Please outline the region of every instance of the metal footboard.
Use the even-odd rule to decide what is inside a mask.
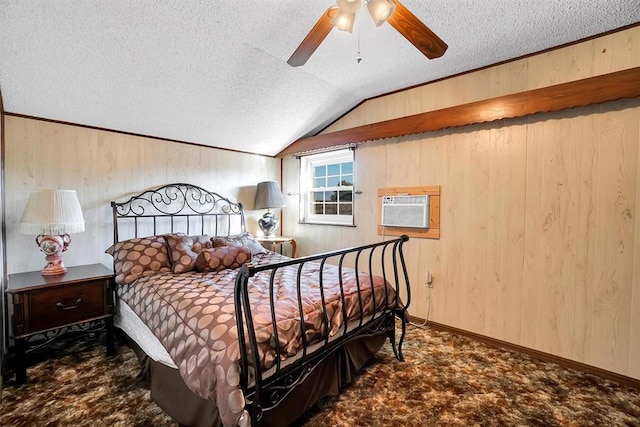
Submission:
[[[409,280],[403,252],[403,244],[410,239],[406,235],[396,239],[294,259],[279,263],[256,266],[248,263],[242,267],[237,277],[235,287],[235,306],[241,361],[240,383],[245,396],[246,408],[251,416],[253,425],[258,423],[265,412],[273,409],[313,372],[327,358],[348,343],[363,337],[386,334],[397,359],[403,361],[402,346],[406,330],[406,312],[411,300]],[[274,304],[274,288],[276,284],[276,272],[286,267],[297,269],[297,293],[299,322],[302,344],[293,363],[284,363],[283,350],[280,346]],[[265,271],[269,276],[270,308],[276,354],[273,367],[266,371],[260,364],[259,351],[249,294],[252,276]],[[309,263],[318,263],[320,267],[318,280],[320,299],[317,303],[321,308],[324,319],[324,333],[321,342],[307,342],[306,328],[301,291],[301,276],[303,269]],[[373,280],[369,280],[369,285],[361,285],[356,273],[357,296],[360,307],[358,318],[347,320],[345,296],[342,280],[342,271],[347,268],[381,277],[395,291],[391,297],[385,287],[384,304],[377,308]],[[328,332],[329,324],[323,274],[325,263],[337,266],[338,272],[343,325],[332,337]],[[370,286],[374,308],[373,315],[364,313],[361,292],[365,290],[365,286]],[[401,325],[399,336],[396,337],[396,317]],[[349,268],[346,260],[352,261]]]

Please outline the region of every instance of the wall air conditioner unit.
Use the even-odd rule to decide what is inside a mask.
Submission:
[[[430,219],[429,208],[429,195],[403,195],[399,196],[383,196],[382,201],[382,226],[398,227],[429,228]]]

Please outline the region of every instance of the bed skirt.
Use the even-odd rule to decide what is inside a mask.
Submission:
[[[275,410],[266,412],[260,422],[260,426],[276,427],[289,425],[301,416],[323,397],[337,395],[341,389],[351,383],[355,374],[370,360],[386,341],[386,333],[377,336],[360,338],[345,345],[322,362],[297,389],[281,402]],[[136,343],[123,333],[137,356],[141,367],[139,378],[149,385],[152,400],[168,415],[181,425],[196,427],[216,427],[222,425],[215,404],[193,393],[185,384],[180,375],[178,370],[153,360],[144,353]]]

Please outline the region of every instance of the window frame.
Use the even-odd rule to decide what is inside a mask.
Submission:
[[[339,150],[305,156],[300,158],[300,172],[299,176],[300,188],[300,223],[307,224],[339,225],[344,226],[355,226],[355,156],[353,148]],[[313,191],[337,191],[337,206],[339,210],[340,198],[340,191],[351,191],[351,215],[329,214],[318,214],[312,213],[312,205],[311,196]],[[351,172],[352,180],[352,185],[344,187],[339,182],[337,186],[313,187],[315,167],[332,165],[333,164],[351,163],[352,168]],[[344,174],[340,170],[339,178],[340,182]]]

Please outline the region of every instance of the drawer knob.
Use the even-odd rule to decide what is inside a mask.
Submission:
[[[82,299],[80,298],[78,298],[75,303],[74,305],[67,306],[62,302],[57,302],[56,305],[58,307],[62,310],[64,311],[76,309],[82,301]]]

